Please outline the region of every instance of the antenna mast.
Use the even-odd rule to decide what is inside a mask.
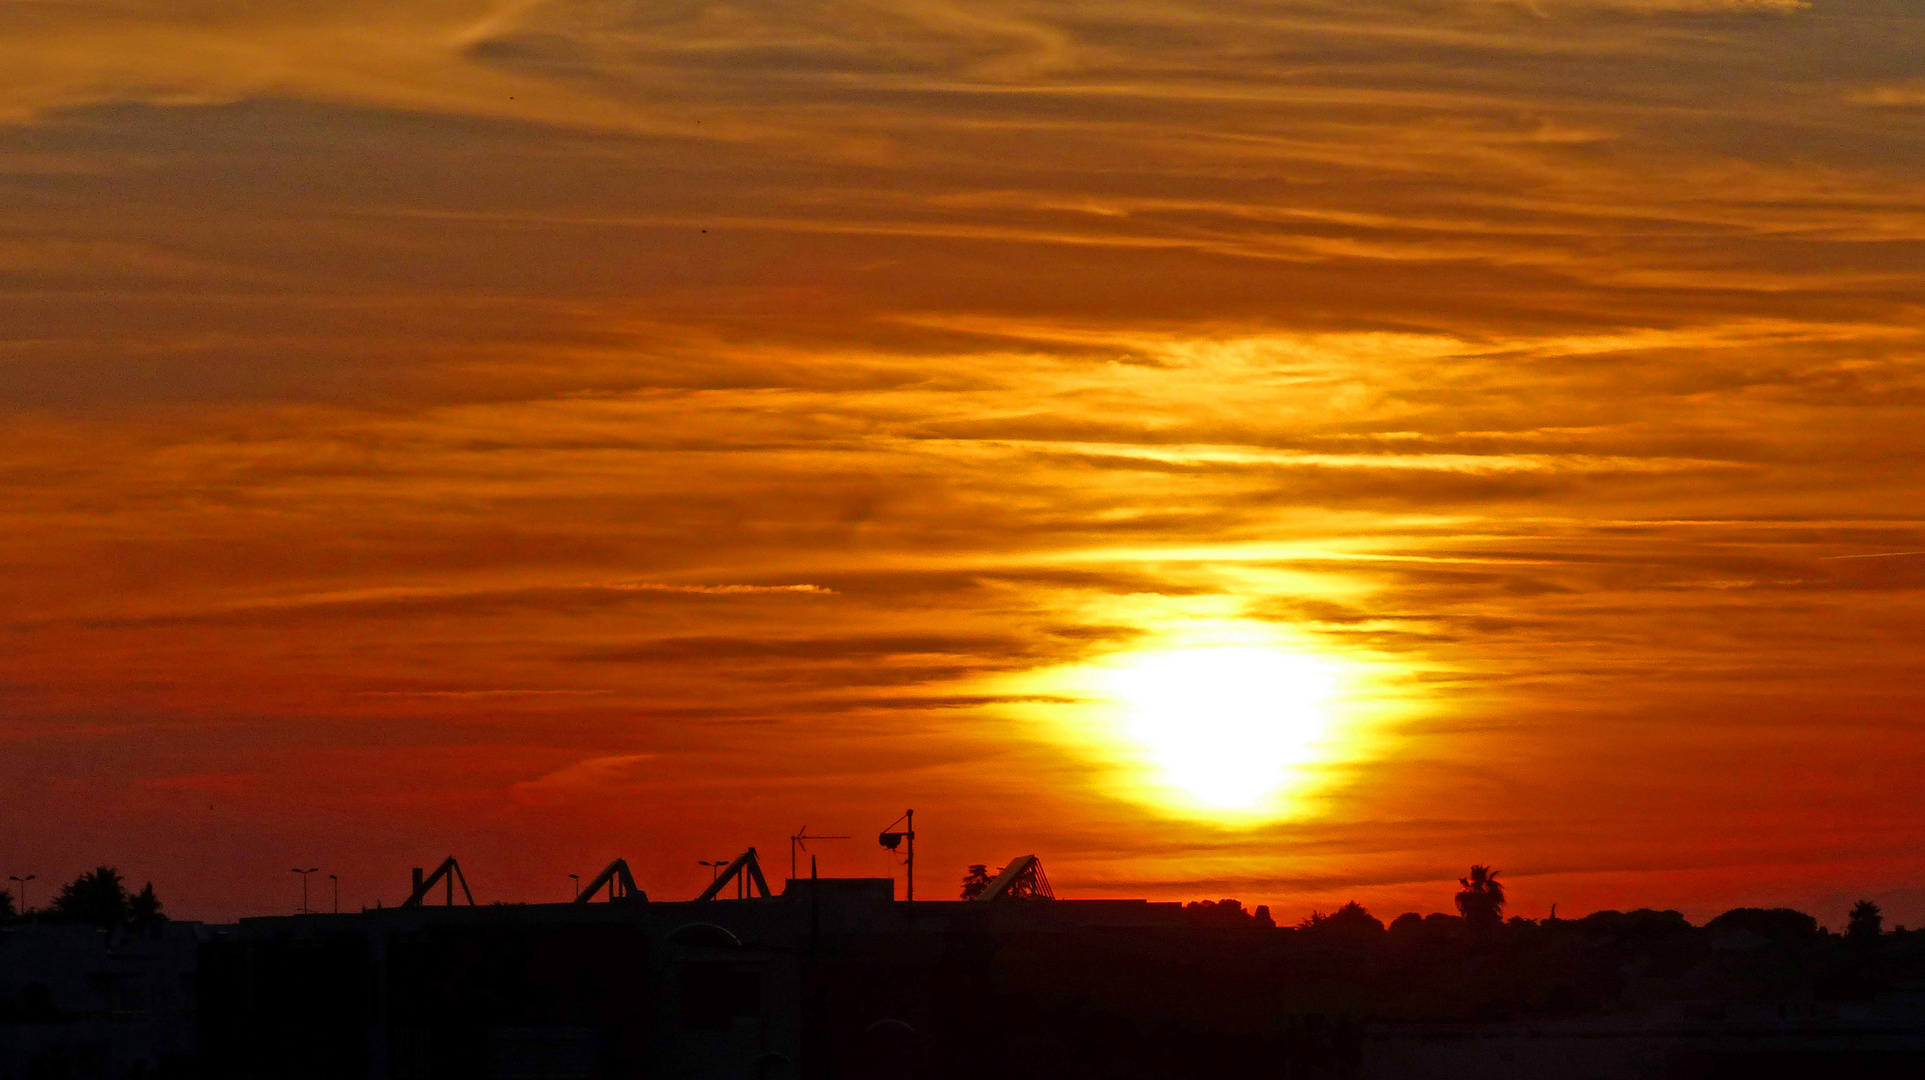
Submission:
[[[791,836],[791,879],[797,879],[797,850],[807,851],[806,842],[810,840],[835,839],[849,839],[849,836],[816,836],[807,834],[807,825],[799,829],[797,834]]]

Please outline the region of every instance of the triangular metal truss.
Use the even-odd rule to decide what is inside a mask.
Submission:
[[[451,854],[432,873],[424,878],[422,868],[413,868],[413,885],[411,893],[402,906],[407,907],[423,906],[426,895],[437,883],[446,883],[446,905],[454,906],[454,885],[458,881],[469,906],[474,906],[475,902],[468,885],[456,859]]]
[[[714,900],[732,880],[736,888],[737,899],[747,898],[752,887],[763,899],[772,895],[757,859],[756,849],[751,847],[732,861],[696,899],[700,901]]]
[[[972,899],[979,901],[987,901],[1013,899],[1054,899],[1053,891],[1037,855],[1025,855],[1011,862]]]
[[[617,858],[592,879],[575,898],[575,903],[588,903],[602,887],[607,886],[607,898],[609,902],[625,900],[646,900],[646,895],[637,886],[625,859]]]

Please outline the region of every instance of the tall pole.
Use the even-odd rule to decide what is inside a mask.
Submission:
[[[318,868],[291,868],[291,871],[300,876],[302,885],[302,898],[300,911],[304,914],[310,913],[308,895],[308,875],[314,872],[318,872]]]
[[[573,883],[573,891],[575,900],[579,900],[581,891],[580,876],[577,874],[569,874],[568,876]]]
[[[20,885],[21,897],[21,903],[20,914],[24,915],[31,909],[27,897],[28,893],[27,883],[36,879],[36,875],[28,874],[23,877],[11,875],[8,879]]]
[[[910,809],[890,824],[878,837],[878,843],[893,854],[901,852],[902,842],[906,839],[908,843],[905,861],[907,868],[907,901],[914,901],[914,843],[915,835],[913,821],[914,810]],[[894,831],[897,824],[904,825],[903,831]]]
[[[333,895],[332,902],[332,913],[339,914],[339,893],[338,876],[334,874],[329,874],[328,876],[331,882]]]

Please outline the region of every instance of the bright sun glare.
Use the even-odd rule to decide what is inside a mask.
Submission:
[[[1313,657],[1257,647],[1210,647],[1134,655],[1105,670],[1101,683],[1119,710],[1123,734],[1138,745],[1161,785],[1195,807],[1236,814],[1261,813],[1276,804],[1304,768],[1325,756],[1338,680],[1332,666]]]

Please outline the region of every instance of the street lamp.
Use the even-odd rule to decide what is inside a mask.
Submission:
[[[10,875],[8,879],[20,885],[21,899],[21,905],[20,914],[25,915],[30,909],[27,899],[27,883],[36,879],[36,875],[29,874],[23,877]]]
[[[301,875],[302,891],[301,913],[309,913],[308,894],[308,874],[318,872],[318,868],[291,868],[291,872]]]
[[[332,913],[339,914],[339,895],[338,876],[334,874],[330,873],[328,877],[332,885],[333,894]]]
[[[698,860],[698,864],[712,867],[712,883],[719,875],[719,870],[729,864],[730,860],[721,859],[712,861],[708,860]]]
[[[579,900],[580,896],[580,876],[577,874],[572,874],[567,875],[573,883],[574,898]]]

